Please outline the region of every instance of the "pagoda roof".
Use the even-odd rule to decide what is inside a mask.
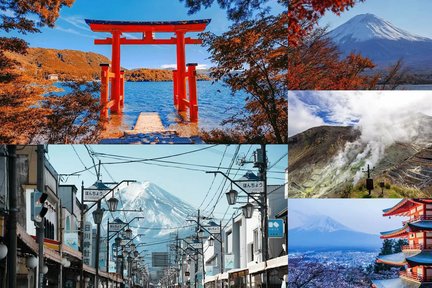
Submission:
[[[423,251],[411,257],[406,257],[406,261],[411,265],[432,265],[432,252],[430,251]]]
[[[402,252],[393,254],[386,255],[382,255],[378,256],[376,261],[379,263],[382,263],[390,265],[399,266],[403,266],[407,263],[405,259],[406,257],[404,253]]]
[[[407,280],[403,278],[394,278],[394,279],[374,280],[372,280],[372,287],[377,288],[396,288],[394,287],[403,288],[417,288],[421,287],[421,284],[417,282]]]
[[[423,220],[414,222],[410,223],[410,222],[407,223],[410,228],[414,230],[432,230],[432,221],[430,220]]]
[[[383,210],[383,216],[393,216],[391,215],[407,216],[409,213],[411,208],[418,205],[423,204],[432,204],[432,199],[429,199],[418,198],[414,199],[403,199],[400,201],[394,206]]]
[[[101,20],[85,19],[85,21],[90,27],[92,31],[99,32],[109,32],[117,29],[122,32],[142,32],[146,31],[159,32],[174,32],[180,29],[185,29],[189,32],[200,32],[204,30],[211,21],[211,19],[190,20],[174,21],[123,21],[105,20]]]
[[[403,227],[388,231],[383,232],[379,233],[381,234],[380,238],[382,239],[393,238],[401,238],[406,237],[407,232],[409,232],[409,227],[407,222]]]

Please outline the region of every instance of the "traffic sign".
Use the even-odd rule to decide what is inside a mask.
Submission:
[[[269,219],[268,222],[268,237],[271,238],[283,238],[284,236],[284,221],[281,219]]]
[[[202,243],[198,242],[193,242],[189,244],[191,245],[190,246],[196,249],[202,249]]]
[[[87,202],[96,202],[103,198],[107,193],[109,190],[88,189],[87,189],[84,189],[83,192],[83,200]]]
[[[204,226],[207,231],[212,234],[219,234],[220,232],[220,226]]]
[[[248,193],[263,193],[264,191],[264,181],[255,181],[245,180],[247,181],[242,180],[239,180],[234,182],[242,188],[242,189]]]
[[[128,223],[109,223],[109,231],[112,232],[117,232],[124,228],[127,224]]]

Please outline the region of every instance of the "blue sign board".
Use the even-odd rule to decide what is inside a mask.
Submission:
[[[269,219],[268,222],[268,237],[271,238],[283,238],[284,236],[284,223],[283,219]]]

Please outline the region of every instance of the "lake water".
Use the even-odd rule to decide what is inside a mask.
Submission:
[[[177,122],[178,118],[173,102],[173,82],[127,82],[125,85],[125,102],[123,123],[130,127],[134,125],[140,112],[158,112],[164,125],[168,126]],[[197,86],[199,113],[199,120],[198,127],[202,129],[216,128],[220,126],[221,121],[233,115],[237,114],[243,110],[246,95],[243,93],[238,93],[234,96],[231,95],[230,89],[221,83],[213,83],[210,81],[198,81]]]

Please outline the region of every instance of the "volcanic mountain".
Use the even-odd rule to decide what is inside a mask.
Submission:
[[[432,39],[416,35],[397,27],[389,22],[372,14],[362,14],[356,16],[328,33],[328,35],[338,47],[343,54],[345,56],[352,52],[358,53],[369,58],[380,67],[386,67],[395,64],[400,58],[405,66],[418,71],[432,68]]]
[[[133,236],[140,235],[135,238],[134,242],[138,244],[142,243],[138,250],[148,250],[149,256],[145,258],[145,261],[150,264],[152,277],[156,277],[158,268],[151,267],[151,258],[150,256],[152,252],[165,252],[169,251],[169,239],[174,240],[178,231],[179,238],[183,238],[193,234],[195,230],[186,220],[189,217],[196,214],[196,210],[192,206],[160,187],[150,182],[145,182],[141,183],[133,183],[116,193],[116,197],[120,200],[118,207],[119,210],[129,210],[126,212],[104,213],[103,224],[108,221],[113,222],[116,217],[126,223],[130,221],[135,217],[144,217],[141,219],[136,219],[131,222],[129,226],[133,232]],[[130,210],[142,210],[140,212],[134,212]],[[111,239],[111,246],[115,240]],[[114,235],[110,232],[110,236]]]
[[[295,210],[289,210],[289,230],[288,235],[289,251],[302,250],[321,250],[344,249],[375,249],[381,246],[381,239],[376,235],[356,231],[340,223],[329,216],[321,215],[307,215]]]
[[[374,143],[365,142],[361,136],[361,130],[357,127],[320,126],[312,128],[289,138],[289,161],[288,172],[290,197],[363,197],[367,195],[364,183],[366,175],[362,170],[366,168],[367,159],[375,148]],[[396,141],[381,149],[379,158],[374,165],[371,177],[375,179],[375,186],[372,196],[380,196],[381,192],[380,182],[385,182],[384,197],[429,197],[432,192],[432,117],[417,114],[409,123],[415,122],[414,129],[417,134],[409,139]]]

